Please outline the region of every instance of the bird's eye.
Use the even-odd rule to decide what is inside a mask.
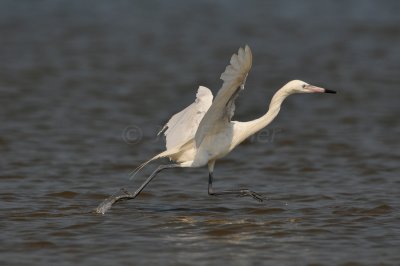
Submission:
[[[302,88],[305,88],[306,86],[306,84],[304,84],[303,83]]]

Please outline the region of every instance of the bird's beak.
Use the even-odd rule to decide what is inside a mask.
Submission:
[[[326,89],[319,87],[311,85],[309,85],[308,84],[307,89],[310,91],[314,93],[329,93],[336,94],[336,91],[332,90]]]

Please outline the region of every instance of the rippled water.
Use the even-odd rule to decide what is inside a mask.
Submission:
[[[67,265],[75,262],[87,265],[134,264],[184,265],[188,264],[205,265],[225,263],[235,265],[337,265],[397,265],[400,259],[399,174],[400,22],[398,1],[256,1],[246,3],[239,1],[149,1],[138,4],[127,1],[60,1],[1,1],[0,6],[0,194],[1,264]],[[338,95],[296,95],[288,99],[276,121],[215,165],[215,189],[247,187],[268,196],[263,204],[246,198],[214,198],[207,195],[207,169],[181,169],[162,172],[136,200],[120,203],[104,216],[90,213],[103,199],[123,186],[135,188],[156,165],[151,165],[132,181],[128,180],[129,171],[163,149],[163,141],[155,136],[161,125],[174,113],[192,102],[198,85],[206,85],[216,92],[221,84],[219,77],[233,52],[246,43],[253,48],[254,63],[244,92],[238,100],[236,120],[250,120],[264,113],[275,90],[291,79],[300,79],[338,91]]]

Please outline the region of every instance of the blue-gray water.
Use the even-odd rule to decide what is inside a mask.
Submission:
[[[400,241],[399,103],[400,95],[400,1],[153,1],[0,1],[0,261],[2,265],[69,265],[73,263],[84,265],[208,265],[225,263],[232,265],[398,265]],[[235,120],[252,120],[265,112],[272,94],[290,79],[298,79],[339,91],[336,95],[293,95],[285,102],[279,116],[267,129],[253,137],[215,165],[215,189],[248,187],[270,198],[262,204],[247,198],[214,198],[207,195],[207,168],[170,170],[161,173],[136,200],[120,203],[103,216],[90,213],[103,199],[125,185],[134,190],[156,165],[150,165],[130,183],[127,176],[135,166],[163,150],[163,141],[155,135],[169,117],[192,102],[198,85],[209,86],[215,94],[221,84],[219,76],[227,64],[232,53],[245,44],[250,44],[254,56],[253,67],[244,91],[238,100]]]

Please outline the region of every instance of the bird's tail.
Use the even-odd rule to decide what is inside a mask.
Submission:
[[[149,163],[160,158],[161,158],[173,155],[179,152],[179,149],[175,148],[176,149],[167,150],[158,154],[150,159],[141,164],[133,170],[130,174],[130,180],[131,180],[135,177],[137,173]]]

